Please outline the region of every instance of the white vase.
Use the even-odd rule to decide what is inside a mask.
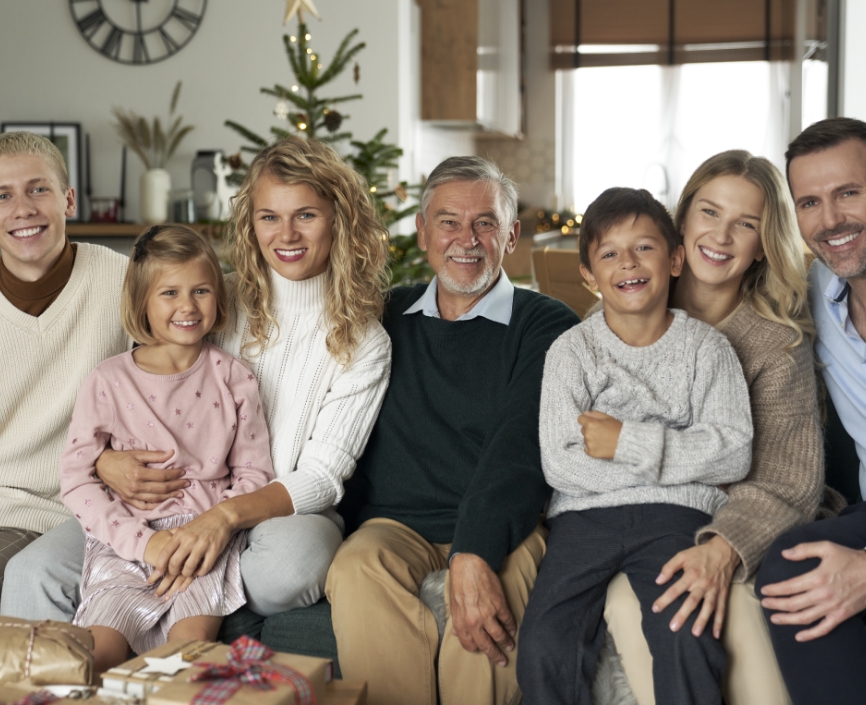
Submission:
[[[140,182],[140,218],[144,223],[151,224],[165,223],[168,219],[169,209],[169,198],[171,187],[171,181],[169,173],[164,169],[151,169],[142,174]]]

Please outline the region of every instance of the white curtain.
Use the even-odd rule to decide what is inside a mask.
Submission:
[[[702,160],[727,149],[744,149],[767,158],[783,168],[788,131],[788,64],[762,62],[690,63],[678,66],[634,66],[590,68],[559,72],[560,109],[561,205],[580,212],[605,189],[614,185],[648,189],[672,210],[687,179]]]

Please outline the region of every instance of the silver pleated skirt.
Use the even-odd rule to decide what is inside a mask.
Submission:
[[[240,572],[240,555],[246,545],[246,531],[234,535],[208,574],[196,578],[183,593],[176,593],[168,600],[155,594],[158,584],[148,586],[147,581],[154,570],[149,564],[122,559],[113,549],[88,535],[81,585],[81,602],[73,623],[81,627],[99,626],[109,627],[123,634],[133,650],[139,655],[165,643],[171,627],[180,620],[195,616],[222,616],[232,613],[246,603]],[[148,523],[155,530],[165,530],[180,527],[193,519],[196,515],[182,515],[163,518]]]

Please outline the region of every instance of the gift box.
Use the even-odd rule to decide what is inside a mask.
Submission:
[[[196,641],[178,641],[169,642],[129,661],[102,674],[103,689],[143,699],[155,689],[173,681],[173,675],[165,673],[166,669],[150,668],[147,659],[168,659],[175,657],[186,663],[190,663],[218,646],[216,643]]]
[[[148,705],[179,705],[189,703],[205,705],[305,705],[312,702],[325,703],[325,684],[333,679],[333,663],[327,659],[271,652],[267,647],[247,637],[241,637],[232,646],[198,641],[168,643],[103,674],[103,688],[146,698]]]
[[[15,686],[0,686],[0,705],[82,705],[82,701],[86,701],[86,705],[141,705],[142,701],[121,695],[113,694],[106,698],[100,697],[100,692],[94,687],[74,685],[60,686],[47,686],[43,688],[27,687],[19,687],[17,683]]]
[[[91,683],[93,667],[93,640],[88,630],[65,623],[49,621],[35,622],[9,617],[0,617],[0,683],[8,684],[26,682],[36,686],[54,684],[87,685]]]

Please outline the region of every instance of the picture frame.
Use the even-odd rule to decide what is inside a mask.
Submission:
[[[25,131],[45,136],[57,146],[64,158],[69,176],[69,186],[75,190],[77,207],[75,215],[67,220],[78,221],[82,220],[84,201],[84,196],[82,178],[81,123],[63,122],[5,122],[0,125],[0,132]]]

